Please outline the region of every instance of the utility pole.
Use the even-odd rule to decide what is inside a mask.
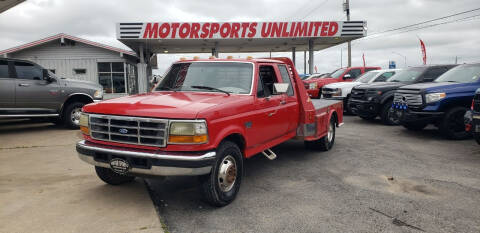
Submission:
[[[392,52],[392,53],[400,56],[404,58],[404,67],[407,68],[407,57],[404,55],[397,52]]]
[[[458,64],[458,56],[455,56],[455,64]]]
[[[343,8],[346,13],[347,19],[347,21],[350,21],[350,15],[349,0],[345,0],[344,5],[343,3]],[[351,43],[349,40],[348,45],[348,67],[351,67]]]

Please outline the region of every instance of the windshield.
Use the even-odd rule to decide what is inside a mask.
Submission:
[[[341,68],[343,69],[339,69],[330,74],[329,76],[333,78],[337,78],[341,76],[346,70],[346,68]]]
[[[391,77],[391,78],[386,81],[390,82],[396,82],[409,83],[413,82],[424,72],[426,68],[418,67],[414,67],[416,68],[409,68],[405,70],[400,71],[396,74]]]
[[[236,94],[249,94],[251,89],[253,73],[253,65],[250,63],[228,62],[195,62],[191,63],[183,63],[173,64],[163,80],[155,89],[155,91],[169,90],[182,91],[193,91],[206,92],[204,91],[216,92],[223,91]]]
[[[475,82],[479,80],[480,74],[480,64],[475,64],[473,65],[461,65],[451,69],[450,70],[446,72],[434,81],[435,82],[453,82],[466,83]]]
[[[377,76],[378,72],[368,72],[366,73],[365,73],[359,76],[355,81],[356,82],[367,83],[375,77]]]

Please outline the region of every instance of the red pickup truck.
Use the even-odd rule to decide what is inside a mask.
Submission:
[[[382,67],[350,67],[346,68],[340,68],[335,71],[324,77],[307,79],[303,81],[308,94],[312,98],[321,98],[321,91],[323,86],[331,83],[340,82],[347,81],[345,82],[350,82],[354,80],[359,76],[364,73],[373,70],[378,70]]]
[[[271,159],[276,159],[276,154],[269,149],[290,139],[304,140],[306,148],[326,151],[333,147],[335,136],[335,128],[343,124],[343,106],[341,101],[329,100],[310,100],[301,80],[291,60],[287,58],[257,59],[212,59],[182,60],[173,64],[163,79],[150,93],[124,97],[86,105],[80,118],[80,126],[84,139],[76,144],[76,148],[80,159],[95,166],[96,173],[100,179],[109,184],[116,185],[131,181],[137,176],[200,176],[204,198],[213,206],[224,206],[233,201],[239,189],[244,170],[243,160],[260,153]]]

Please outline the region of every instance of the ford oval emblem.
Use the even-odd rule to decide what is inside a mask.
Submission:
[[[128,133],[128,129],[124,128],[122,128],[117,131],[122,134],[127,134]]]

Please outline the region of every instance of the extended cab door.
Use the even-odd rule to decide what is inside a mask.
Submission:
[[[293,84],[292,77],[293,75],[289,68],[285,65],[282,64],[277,66],[283,83],[288,83],[289,87],[287,93],[283,94],[284,100],[281,104],[282,111],[284,111],[287,119],[289,123],[288,127],[287,132],[288,133],[292,131],[296,131],[299,121],[299,105]]]
[[[6,114],[6,112],[3,112],[15,107],[15,79],[11,76],[11,72],[9,70],[9,62],[6,60],[0,60],[0,114]]]
[[[258,72],[255,103],[255,113],[252,122],[251,128],[247,130],[247,134],[252,146],[257,146],[266,143],[282,136],[286,133],[289,125],[288,120],[282,111],[284,104],[281,103],[285,100],[283,95],[273,95],[273,84],[280,82],[280,80],[273,64],[258,64]]]
[[[61,97],[60,88],[58,82],[55,80],[50,81],[44,80],[43,73],[43,69],[39,66],[32,64],[32,63],[16,61],[14,62],[14,66],[16,77],[16,94],[15,92],[16,100],[16,108],[27,113],[32,112],[40,114],[45,113],[56,113],[61,105],[60,101]]]

